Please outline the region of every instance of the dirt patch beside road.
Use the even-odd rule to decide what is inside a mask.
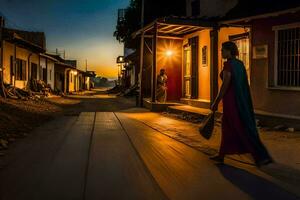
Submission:
[[[57,97],[55,99],[56,103],[51,102],[47,99],[31,100],[25,101],[21,100],[7,99],[0,99],[0,149],[5,149],[8,147],[9,143],[14,142],[16,138],[24,137],[34,128],[39,126],[48,121],[53,119],[57,116],[62,115],[66,110],[70,109],[70,105],[74,105],[74,101],[65,102],[64,98]]]
[[[55,118],[63,115],[68,116],[76,116],[83,112],[111,112],[128,109],[135,106],[134,98],[129,98],[117,97],[113,95],[108,95],[102,90],[96,90],[92,91],[88,91],[73,95],[69,95],[65,97],[53,96],[46,98],[42,98],[34,100],[22,101],[24,100],[6,99],[0,98],[0,152],[0,156],[5,154],[2,150],[7,149],[9,144],[13,142],[18,138],[26,136],[29,133],[35,128]]]

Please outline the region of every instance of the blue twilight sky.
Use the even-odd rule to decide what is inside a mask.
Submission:
[[[85,69],[85,59],[88,59],[89,70],[95,70],[99,76],[116,77],[117,69],[115,62],[116,56],[123,54],[123,45],[119,44],[113,36],[117,19],[117,8],[124,8],[129,4],[129,0],[0,0],[0,15],[3,14],[6,18],[6,23],[9,27],[33,31],[42,31],[46,33],[47,46],[47,50],[53,51],[57,48],[60,50],[66,50],[66,59],[77,59],[79,63],[79,68]]]

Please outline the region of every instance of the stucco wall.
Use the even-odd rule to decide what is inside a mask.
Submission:
[[[205,102],[209,102],[210,100],[210,66],[211,58],[210,60],[211,55],[210,48],[211,50],[210,37],[210,30],[209,29],[196,32],[192,34],[186,35],[184,38],[183,45],[187,44],[188,43],[188,39],[191,38],[198,36],[199,37],[198,58],[198,100],[204,101]],[[207,45],[207,64],[202,64],[202,48]]]
[[[55,82],[54,73],[55,73],[54,66],[54,61],[47,59],[47,65],[48,69],[47,74],[47,84],[49,84],[52,90],[53,88],[54,90],[54,80]]]
[[[268,58],[260,59],[252,59],[252,65],[251,88],[253,100],[254,105],[255,109],[276,114],[293,115],[300,116],[300,87],[299,91],[277,90],[273,88],[267,86],[272,86],[274,81],[274,60],[275,54],[274,50],[275,46],[275,33],[272,29],[272,26],[279,25],[288,24],[292,23],[299,22],[300,16],[300,12],[283,16],[270,18],[266,19],[256,20],[252,22],[252,42],[253,46],[258,45],[268,45]]]
[[[39,67],[39,55],[31,52],[32,51],[17,46],[16,49],[16,58],[26,61],[26,80],[16,80],[15,82],[15,86],[19,88],[25,88],[30,74],[30,67],[31,63],[36,63]],[[15,55],[14,54],[14,44],[11,43],[7,41],[3,41],[3,53],[4,59],[3,57],[4,75],[4,82],[7,83],[11,83],[11,76],[10,61],[10,57]],[[28,59],[30,54],[32,54],[29,59],[30,63],[28,63]],[[39,68],[37,72],[39,73]]]
[[[4,82],[7,83],[11,83],[10,73],[10,57],[13,56],[14,56],[14,45],[6,41],[3,41],[3,68]]]

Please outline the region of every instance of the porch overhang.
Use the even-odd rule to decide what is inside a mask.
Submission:
[[[185,35],[198,31],[200,31],[206,29],[212,29],[212,28],[217,26],[217,24],[213,22],[207,21],[202,20],[194,18],[193,19],[189,18],[165,17],[167,18],[163,18],[157,19],[143,28],[137,31],[132,34],[132,38],[135,38],[144,33],[144,37],[148,35],[153,36],[156,28],[157,26],[157,36],[160,37],[176,37],[181,38]]]

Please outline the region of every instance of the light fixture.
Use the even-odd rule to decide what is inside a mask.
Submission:
[[[173,51],[171,50],[167,50],[166,52],[166,56],[171,57],[173,55]]]

